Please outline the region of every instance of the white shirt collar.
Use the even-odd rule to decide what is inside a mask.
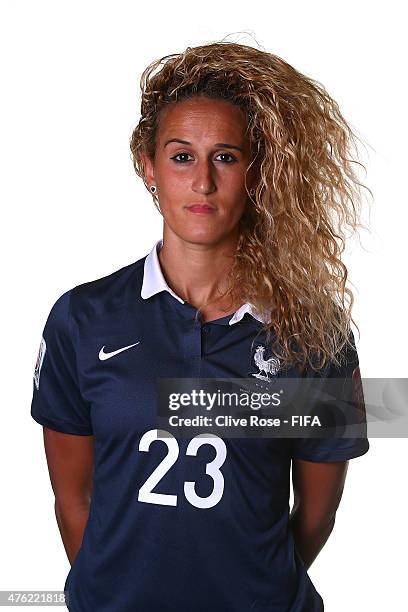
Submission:
[[[168,285],[163,275],[160,263],[158,256],[158,252],[163,245],[163,239],[158,239],[145,259],[143,281],[141,292],[141,298],[146,299],[161,291],[166,290],[176,299],[183,304],[184,300],[175,293]],[[264,318],[255,309],[251,304],[245,303],[235,312],[229,322],[229,325],[239,322],[247,312],[253,317],[262,323],[264,322]]]

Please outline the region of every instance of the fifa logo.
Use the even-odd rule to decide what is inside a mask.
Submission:
[[[37,390],[39,390],[40,377],[41,369],[43,362],[46,350],[46,343],[44,338],[42,336],[39,349],[36,361],[34,373],[34,376],[33,376],[35,384]]]

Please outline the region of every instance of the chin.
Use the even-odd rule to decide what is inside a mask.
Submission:
[[[213,231],[204,231],[203,229],[199,230],[190,229],[189,232],[185,227],[180,231],[175,232],[179,237],[181,239],[189,243],[205,245],[210,245],[218,243],[222,239],[224,235],[221,231],[221,234],[218,227],[218,232],[214,227]]]
[[[195,233],[190,233],[182,236],[182,239],[190,243],[205,245],[210,245],[218,242],[220,237],[219,235],[214,233],[208,234],[199,233],[193,234]]]
[[[164,218],[165,222],[172,233],[178,236],[178,238],[192,244],[211,245],[220,243],[234,232],[234,226],[230,221],[229,225],[224,222],[227,220],[218,218],[218,221],[200,218],[192,218],[188,219],[178,217],[176,221],[175,217],[171,218]],[[239,218],[236,221],[237,230],[239,225]]]

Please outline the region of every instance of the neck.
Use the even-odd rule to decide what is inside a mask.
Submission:
[[[183,299],[197,308],[206,303],[211,303],[211,307],[222,308],[227,301],[231,305],[231,296],[227,296],[226,300],[220,297],[220,293],[227,289],[226,280],[233,263],[233,259],[237,246],[238,236],[232,235],[218,242],[210,243],[190,242],[181,238],[172,232],[164,231],[163,238],[163,245],[158,254],[163,274],[169,286]],[[237,299],[238,307],[242,304]]]

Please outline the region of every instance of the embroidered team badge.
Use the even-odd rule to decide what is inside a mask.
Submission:
[[[35,387],[36,385],[37,390],[39,390],[40,377],[40,374],[45,354],[46,350],[46,343],[44,337],[42,337],[41,340],[37,358],[35,366],[34,377]]]
[[[264,346],[261,345],[256,348],[254,355],[254,360],[255,364],[259,371],[256,373],[250,374],[253,376],[262,380],[269,381],[270,379],[269,374],[275,376],[278,372],[280,368],[280,360],[275,357],[271,357],[265,360],[264,358],[265,350],[266,350]]]

